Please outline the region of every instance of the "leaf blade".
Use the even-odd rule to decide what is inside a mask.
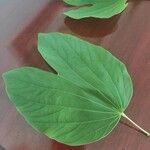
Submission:
[[[39,131],[47,135],[48,137],[56,139],[56,140],[69,145],[79,145],[89,143],[90,141],[97,140],[103,136],[107,133],[113,128],[107,129],[111,122],[115,120],[115,126],[121,117],[112,109],[94,104],[90,101],[86,101],[82,98],[70,97],[66,97],[67,93],[65,95],[61,95],[60,92],[56,94],[52,93],[49,99],[49,95],[45,97],[44,91],[48,89],[49,93],[52,90],[50,86],[62,89],[58,86],[62,85],[64,90],[66,90],[70,92],[76,89],[77,90],[73,92],[86,96],[82,89],[67,81],[57,76],[44,71],[38,69],[25,67],[23,68],[17,69],[4,74],[3,76],[5,83],[7,86],[7,92],[10,98],[15,104],[19,111],[31,125]],[[103,132],[101,132],[95,137],[89,136],[87,140],[87,138],[80,139],[84,133],[89,133],[93,134],[93,131],[99,129],[99,127],[103,127],[105,125]],[[65,108],[61,109],[64,104],[66,105]],[[70,98],[70,102],[66,100]],[[42,82],[46,80],[48,82]],[[65,115],[69,113],[71,115]],[[38,94],[41,92],[41,95]],[[89,109],[93,108],[93,110]]]
[[[120,98],[118,93],[124,96],[125,105],[120,103],[117,108],[122,108],[122,105],[125,109],[129,102],[132,95],[133,88],[132,87],[132,82],[124,64],[114,57],[109,52],[102,48],[89,43],[70,35],[58,33],[53,33],[49,34],[39,34],[39,38],[38,49],[42,56],[47,62],[50,65],[61,75],[68,79],[79,86],[86,88],[86,87],[96,89],[98,96],[101,96],[104,100],[104,98],[108,101],[112,101],[112,98],[115,99],[112,105],[117,105],[118,101]],[[117,94],[113,94],[114,88]],[[114,70],[117,72],[114,74]],[[124,83],[126,83],[124,88]],[[121,99],[119,102],[122,102]],[[70,77],[70,73],[72,74]]]
[[[124,64],[107,51],[101,47],[96,46],[70,35],[58,33],[51,33],[49,34],[39,34],[38,49],[45,60],[55,69],[58,74],[53,74],[42,70],[29,67],[22,68],[7,72],[3,76],[6,86],[6,90],[9,97],[17,107],[17,109],[34,128],[51,138],[63,143],[73,146],[87,144],[93,142],[105,137],[112,131],[119,121],[122,113],[129,103],[132,95],[132,83],[130,77]]]
[[[91,4],[91,6],[87,6],[81,7],[77,9],[68,11],[64,13],[66,15],[72,18],[76,19],[80,19],[89,17],[102,18],[109,18],[122,12],[127,6],[128,5],[127,0],[115,0],[115,2],[111,0],[104,0],[96,1],[98,0],[92,1],[89,0],[83,1],[78,0],[74,1],[68,0],[64,0],[65,3],[75,6],[81,6],[89,4]]]

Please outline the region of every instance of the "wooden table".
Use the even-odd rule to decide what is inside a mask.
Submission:
[[[108,20],[92,19],[74,20],[66,17],[61,13],[67,9],[61,0],[1,0],[0,3],[0,74],[14,68],[22,66],[32,66],[48,70],[49,68],[37,51],[37,32],[51,32],[55,31],[73,34],[86,40],[96,44],[101,45],[112,52],[117,57],[123,61],[127,66],[133,80],[134,86],[134,95],[131,103],[126,112],[132,118],[145,129],[150,130],[150,0],[130,0],[129,5],[125,11],[120,15],[118,15]],[[1,77],[0,80],[0,145],[7,150],[84,150],[150,150],[150,139],[133,128],[131,126],[126,120],[122,120],[109,136],[101,141],[82,147],[70,147],[60,144],[49,139],[45,136],[38,133],[28,125],[7,98],[4,88],[4,84]]]

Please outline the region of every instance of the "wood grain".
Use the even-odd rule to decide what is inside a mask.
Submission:
[[[63,4],[61,0],[38,0],[34,1],[28,0],[25,1],[21,0],[14,0],[12,1],[6,0],[4,1],[0,1],[0,74],[11,69],[22,66],[32,66],[48,70],[52,70],[44,61],[38,53],[36,45],[37,43],[37,36],[38,32],[52,32],[54,31],[72,34],[98,45],[101,45],[107,49],[126,64],[133,80],[134,88],[134,95],[131,103],[126,112],[127,115],[131,116],[139,125],[148,130],[150,129],[150,62],[150,0],[130,0],[127,9],[121,14],[106,20],[94,19],[93,18],[78,20],[74,20],[64,16],[61,12],[67,10],[67,6]],[[49,139],[45,136],[38,133],[28,125],[8,99],[5,92],[2,78],[0,78],[0,145],[1,145],[0,149],[13,150],[136,150],[149,150],[150,144],[150,139],[133,128],[126,120],[122,120],[110,135],[101,141],[81,147],[70,147],[56,142]]]

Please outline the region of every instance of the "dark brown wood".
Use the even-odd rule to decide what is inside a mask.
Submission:
[[[63,32],[75,35],[93,43],[100,45],[111,51],[114,55],[123,61],[127,66],[132,78],[134,86],[134,96],[126,112],[126,113],[145,129],[150,130],[150,61],[150,0],[130,0],[127,9],[121,14],[111,18],[102,20],[93,18],[78,20],[74,20],[64,16],[62,12],[66,10],[67,6],[63,4],[61,0],[38,0],[34,1],[28,0],[24,1],[16,0],[11,1],[9,0],[1,0],[0,3],[0,74],[14,68],[22,66],[32,66],[48,70],[50,70],[49,66],[44,61],[38,53],[36,45],[37,43],[37,36],[38,32],[50,32],[54,31]],[[28,125],[8,99],[5,92],[2,78],[0,78],[0,145],[7,150],[84,150],[150,150],[150,139],[133,128],[127,121],[123,119],[108,137],[98,142],[81,147],[71,147],[60,144],[49,139],[45,136],[38,133]]]

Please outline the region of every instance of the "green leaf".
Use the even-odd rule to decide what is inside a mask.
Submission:
[[[85,18],[89,17],[100,18],[109,18],[122,12],[127,6],[128,5],[127,0],[64,0],[64,2],[70,5],[74,6],[78,6],[78,8],[64,13],[66,15],[72,18],[77,19]]]
[[[55,69],[58,74],[54,74],[34,68],[26,67],[10,71],[4,74],[3,77],[5,81],[7,93],[12,102],[16,105],[17,109],[34,128],[51,138],[63,143],[73,146],[87,144],[98,140],[109,134],[117,124],[130,101],[132,94],[132,82],[124,64],[107,51],[101,47],[96,46],[70,35],[58,33],[51,33],[49,34],[39,34],[38,45],[39,51],[45,60]]]

